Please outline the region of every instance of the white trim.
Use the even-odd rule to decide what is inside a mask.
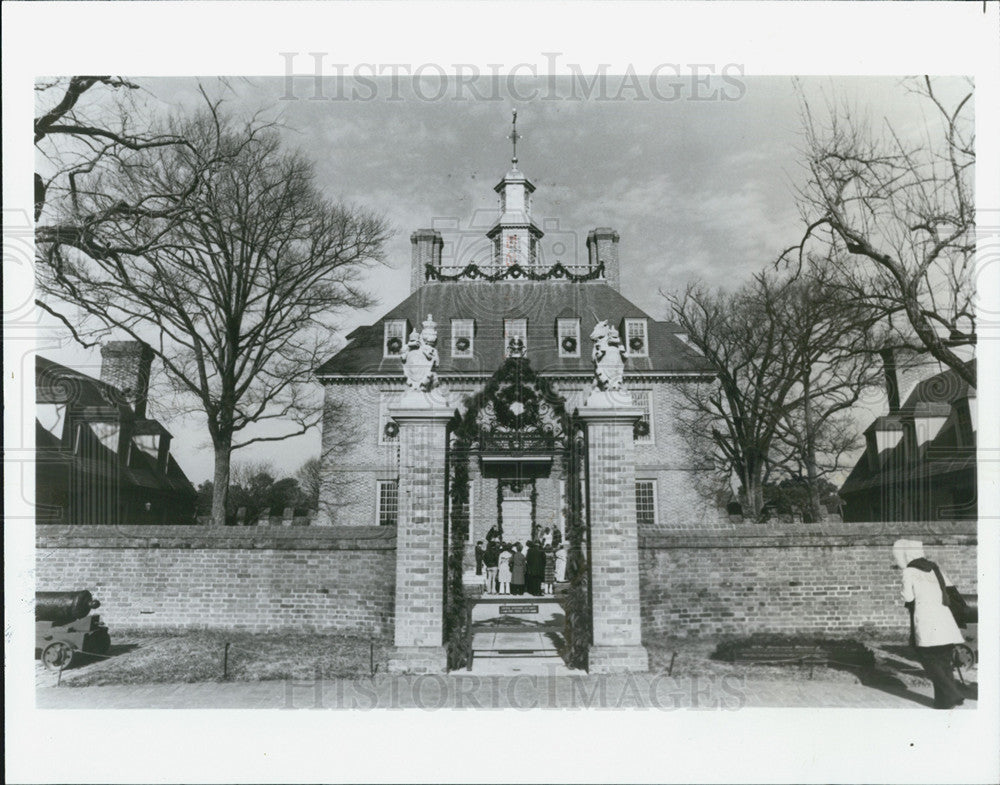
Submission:
[[[383,324],[383,339],[382,343],[383,353],[383,359],[397,358],[401,358],[405,350],[407,338],[406,332],[407,328],[407,320],[403,319],[386,319]],[[390,353],[387,344],[391,337],[398,337],[401,342],[401,347],[399,353]]]
[[[652,494],[653,508],[652,512],[653,518],[653,526],[659,522],[658,513],[658,493],[657,480],[654,478],[635,478],[636,510],[636,518],[638,524],[638,509],[638,487],[639,483],[649,483],[652,488]]]
[[[624,338],[626,350],[626,356],[631,357],[649,357],[648,319],[644,318],[625,318],[625,333]],[[631,338],[629,334],[629,327],[641,327],[641,335],[643,343],[643,348],[639,351],[633,351],[630,345]]]
[[[453,318],[451,322],[451,356],[455,358],[473,358],[475,349],[475,319],[471,319],[463,318],[459,319]],[[464,352],[456,349],[456,340],[460,337],[466,337],[469,341],[469,348]],[[459,326],[469,331],[459,334],[456,329]]]
[[[580,336],[580,319],[577,317],[565,317],[561,318],[557,318],[556,326],[558,355],[561,358],[579,358],[581,349]],[[576,350],[572,353],[565,352],[563,348],[562,343],[565,337],[570,337],[574,338],[576,345]],[[564,334],[564,327],[568,327],[569,331]]]
[[[469,520],[467,541],[474,545],[475,541],[475,507],[476,481],[473,479],[468,481],[468,516]]]
[[[641,389],[632,391],[634,405],[643,410],[646,416],[645,418],[649,426],[649,431],[648,435],[640,437],[636,437],[635,442],[641,444],[655,444],[655,397],[652,389]],[[648,396],[646,399],[648,405],[641,404],[636,396]]]
[[[399,485],[398,478],[394,480],[376,480],[375,509],[375,526],[382,526],[381,520],[382,516],[382,487],[388,485],[395,485],[396,489],[396,503],[395,518],[398,526],[399,508]]]
[[[379,403],[378,434],[377,439],[380,446],[396,445],[399,441],[398,435],[390,439],[385,435],[385,425],[391,419],[388,414],[388,409],[402,397],[402,391],[383,391],[379,392]]]
[[[525,351],[529,349],[528,338],[528,319],[523,317],[518,318],[504,318],[503,322],[504,338],[503,349],[505,358],[509,356],[507,352],[509,343],[512,337],[517,336],[521,338],[524,344]],[[516,324],[523,324],[523,331],[513,331],[509,329]]]

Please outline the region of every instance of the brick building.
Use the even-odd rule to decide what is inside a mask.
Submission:
[[[920,380],[900,403],[901,383],[892,379],[889,384],[889,411],[872,422],[865,432],[866,444],[865,450],[838,493],[844,501],[844,520],[849,521],[899,521],[976,520],[978,513],[976,443],[977,422],[976,389],[963,380],[954,370],[949,369]],[[976,361],[971,359],[967,364],[975,374]]]
[[[146,417],[150,372],[153,356],[148,346],[135,341],[115,341],[103,345],[100,380],[41,357],[36,357],[36,518],[39,523],[106,524],[139,524],[194,523],[196,491],[169,451],[172,437],[159,421]]]
[[[718,520],[719,512],[696,493],[681,437],[674,425],[674,405],[680,386],[712,378],[704,359],[684,342],[675,325],[652,317],[620,294],[619,234],[610,228],[598,228],[588,233],[584,260],[549,259],[543,248],[544,235],[531,216],[532,183],[514,166],[496,187],[500,204],[498,220],[483,236],[473,263],[446,256],[458,246],[430,228],[412,233],[411,294],[372,325],[352,331],[344,348],[316,371],[327,396],[323,440],[323,477],[319,522],[336,525],[395,524],[397,505],[399,430],[388,412],[406,388],[402,363],[408,337],[430,314],[437,326],[440,363],[437,371],[450,402],[461,411],[508,358],[511,338],[520,337],[532,368],[549,382],[571,412],[583,403],[595,376],[589,336],[599,320],[609,320],[626,342],[625,382],[642,414],[634,435],[637,509],[640,529],[654,530]],[[506,534],[525,541],[533,525],[563,528],[565,481],[556,465],[552,471],[514,486],[473,466],[470,541],[481,540],[501,515]]]

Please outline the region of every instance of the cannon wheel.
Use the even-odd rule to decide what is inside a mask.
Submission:
[[[43,664],[45,668],[56,673],[68,667],[72,660],[74,653],[74,647],[70,644],[63,641],[56,641],[46,646],[42,653],[41,658]]]
[[[958,668],[966,669],[974,666],[976,662],[975,654],[969,646],[962,644],[955,645],[953,656],[953,665]]]

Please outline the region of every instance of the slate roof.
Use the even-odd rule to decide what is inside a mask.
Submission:
[[[881,457],[878,468],[873,467],[866,449],[841,487],[841,496],[883,486],[887,481],[892,484],[911,483],[920,480],[971,472],[975,474],[976,450],[972,433],[957,433],[963,424],[956,410],[956,404],[966,399],[976,397],[976,391],[953,370],[949,369],[922,381],[915,387],[897,413],[877,418],[865,432],[870,432],[878,426],[883,430],[904,430],[903,421],[922,413],[943,416],[948,418],[934,437],[915,451],[905,435],[898,445]],[[974,358],[966,364],[976,373],[976,363]]]
[[[713,374],[713,370],[705,358],[687,345],[679,336],[679,328],[671,322],[657,321],[604,282],[531,281],[515,282],[427,282],[372,325],[356,329],[348,337],[348,344],[315,371],[321,379],[366,376],[402,376],[402,362],[396,357],[385,358],[383,347],[385,320],[409,319],[411,329],[419,327],[430,313],[438,329],[439,375],[491,375],[504,361],[503,319],[527,318],[527,356],[536,372],[551,374],[592,374],[589,335],[597,322],[606,319],[619,328],[622,318],[647,318],[649,358],[630,357],[626,361],[626,373]],[[559,358],[556,321],[559,317],[580,317],[580,358]],[[451,319],[475,319],[474,358],[451,357]]]
[[[168,455],[166,472],[161,472],[154,458],[136,447],[132,451],[130,464],[126,467],[112,451],[105,447],[87,425],[88,420],[96,422],[133,420],[133,433],[170,435],[157,420],[137,419],[121,392],[111,385],[43,357],[36,356],[36,402],[67,405],[75,414],[73,421],[86,427],[86,448],[77,453],[71,450],[60,434],[52,434],[36,418],[36,443],[37,459],[40,464],[70,464],[84,475],[119,480],[124,484],[192,496],[197,492],[172,455]],[[71,419],[68,415],[63,428]]]

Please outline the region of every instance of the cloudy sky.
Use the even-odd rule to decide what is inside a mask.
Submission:
[[[286,141],[315,160],[317,181],[331,197],[360,204],[385,214],[395,231],[387,250],[388,266],[371,271],[370,286],[380,300],[372,310],[344,315],[343,331],[373,321],[409,293],[410,231],[433,226],[444,231],[447,251],[464,252],[495,216],[498,204],[493,188],[510,166],[510,110],[518,109],[519,167],[537,186],[532,215],[547,233],[547,255],[569,263],[584,261],[586,232],[600,225],[619,231],[623,293],[655,318],[664,318],[667,310],[658,290],[681,287],[698,277],[714,287],[737,284],[796,241],[800,228],[794,192],[804,175],[797,150],[801,147],[800,92],[816,107],[832,97],[868,112],[875,128],[889,121],[902,136],[920,140],[935,121],[924,101],[907,93],[899,79],[886,77],[816,78],[767,77],[713,82],[695,86],[690,79],[661,83],[655,96],[647,81],[628,86],[611,77],[587,98],[581,84],[517,82],[515,97],[502,84],[448,85],[445,96],[432,79],[416,93],[410,83],[354,83],[359,98],[350,99],[351,83],[325,82],[321,101],[310,78],[289,86],[284,79],[200,80],[210,92],[224,94],[233,112],[258,110],[279,121]],[[199,421],[172,422],[175,455],[195,484],[211,476],[211,452]],[[149,100],[165,112],[190,110],[198,101],[195,79],[143,79]],[[281,470],[293,471],[307,456],[319,454],[318,432],[258,453],[236,454],[236,460],[270,460]],[[74,367],[94,369],[98,358],[69,344],[42,353]],[[962,89],[957,80],[940,85],[947,95]]]

